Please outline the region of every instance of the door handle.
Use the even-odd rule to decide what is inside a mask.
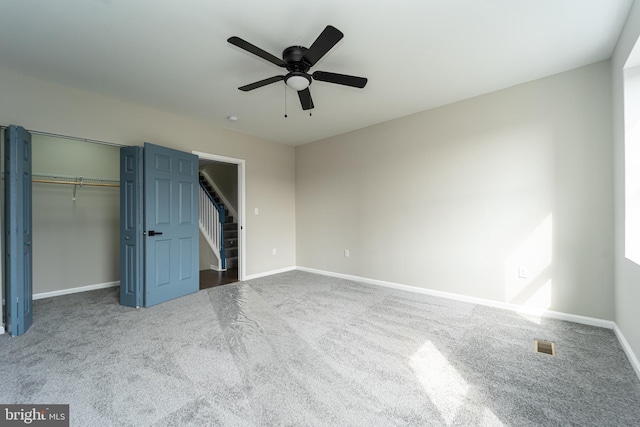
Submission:
[[[157,232],[153,230],[149,230],[148,232],[148,236],[162,235],[164,233],[160,232]]]

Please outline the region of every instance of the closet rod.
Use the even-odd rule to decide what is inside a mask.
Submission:
[[[36,179],[32,179],[32,182],[43,183],[59,184],[68,185],[93,186],[108,187],[119,187],[119,184],[101,183],[80,182],[74,181],[75,182],[67,181],[60,181],[48,180]]]
[[[31,182],[42,183],[58,184],[69,185],[89,186],[110,187],[120,187],[119,183],[101,183],[82,181],[64,181],[41,179],[36,178],[31,180],[33,181]],[[2,180],[6,179],[3,172],[2,174]]]

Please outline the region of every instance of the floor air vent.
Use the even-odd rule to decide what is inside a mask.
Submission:
[[[550,355],[555,356],[556,354],[555,343],[546,341],[538,340],[534,340],[534,348],[536,352]]]

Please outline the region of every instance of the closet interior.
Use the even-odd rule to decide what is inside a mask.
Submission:
[[[119,279],[119,147],[80,140],[39,134],[32,132],[32,210],[33,244],[33,295],[35,299],[72,292],[116,285]],[[4,203],[4,185],[2,185],[3,198]],[[2,223],[4,236],[4,217]],[[1,168],[4,173],[4,161]]]

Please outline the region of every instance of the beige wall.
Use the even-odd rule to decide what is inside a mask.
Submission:
[[[306,267],[517,304],[527,304],[573,314],[613,320],[613,227],[610,66],[608,61],[303,146],[296,148],[297,265]],[[527,279],[518,278],[519,266],[527,270]],[[350,250],[350,258],[344,256],[344,249]]]
[[[108,141],[126,145],[141,145],[144,141],[186,151],[197,151],[243,159],[246,161],[246,194],[247,212],[253,212],[254,207],[260,207],[260,216],[247,215],[245,227],[247,247],[246,271],[249,276],[295,265],[295,156],[293,147],[256,138],[175,115],[120,101],[35,79],[0,68],[0,86],[2,90],[0,101],[0,123],[5,124],[18,124],[30,129],[85,138]],[[273,257],[271,249],[277,246],[278,254]]]
[[[640,265],[628,259],[625,253],[626,232],[625,221],[625,137],[623,67],[640,34],[640,5],[636,1],[631,10],[611,61],[612,75],[613,123],[615,218],[615,304],[616,308],[615,321],[636,356],[640,356],[640,312],[637,305],[640,300]]]
[[[199,234],[199,270],[210,270],[212,265],[218,267],[218,262],[213,251],[209,245],[201,232]]]

